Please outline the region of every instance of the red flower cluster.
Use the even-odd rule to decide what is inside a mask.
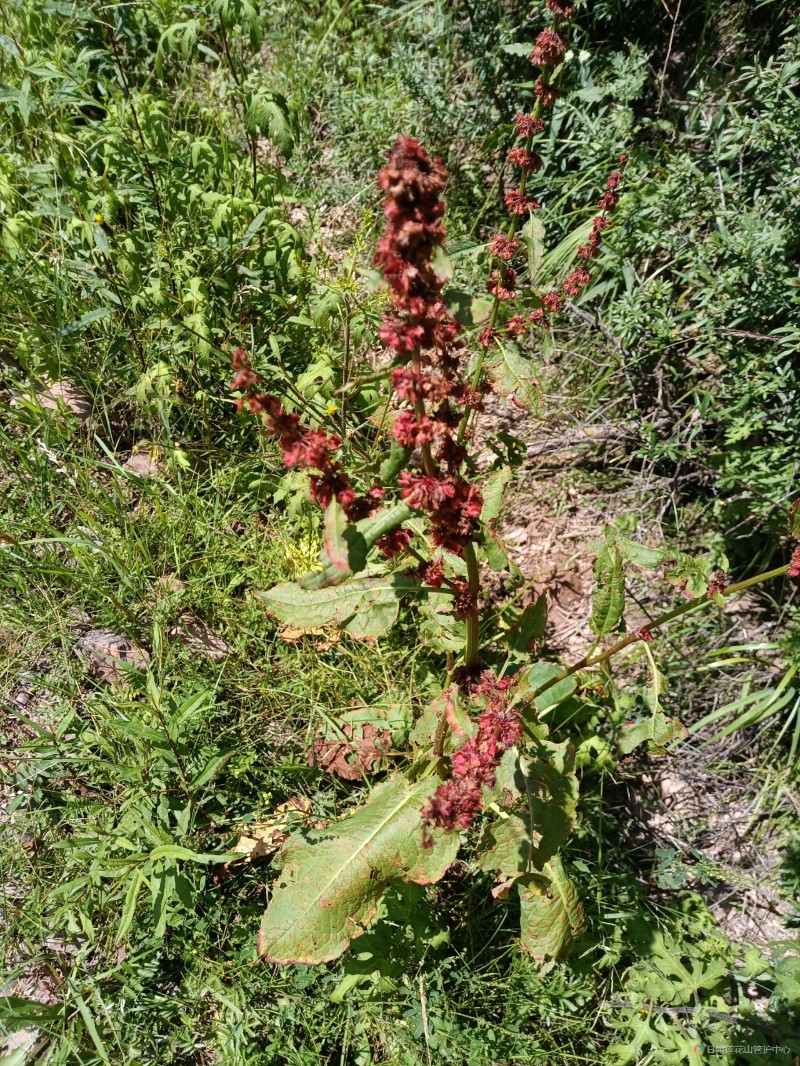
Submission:
[[[509,707],[512,679],[498,680],[492,672],[485,671],[473,692],[485,700],[485,708],[478,721],[477,733],[452,755],[451,765],[453,777],[439,787],[424,809],[423,818],[427,824],[450,830],[457,828],[468,829],[483,806],[483,785],[491,788],[494,784],[497,767],[504,751],[519,741],[522,735],[522,723],[518,714]]]
[[[513,189],[506,193],[504,198],[506,206],[510,213],[517,215],[524,215],[530,212],[538,210],[540,205],[533,196],[524,193],[519,189]]]
[[[517,112],[514,122],[517,135],[520,138],[526,140],[537,133],[542,132],[544,128],[544,124],[543,120],[530,114],[526,114]]]
[[[800,578],[800,544],[795,547],[789,565],[788,576],[794,578]]]
[[[543,67],[554,67],[560,63],[566,51],[567,45],[565,40],[558,32],[551,28],[546,28],[540,32],[535,42],[534,47],[529,57],[531,63],[536,66]]]
[[[716,570],[711,574],[707,590],[707,595],[712,596],[724,593],[727,587],[724,573],[720,570]]]
[[[613,171],[609,174],[605,191],[598,202],[602,213],[594,217],[588,243],[579,245],[576,253],[578,258],[586,261],[597,257],[602,241],[602,231],[610,226],[609,214],[613,213],[619,202],[619,194],[618,190],[624,175],[624,169],[628,159],[628,155],[623,153],[619,158],[621,169]],[[562,289],[566,296],[576,298],[591,281],[591,275],[585,266],[580,266],[571,272],[563,282]]]
[[[287,413],[275,397],[255,391],[261,379],[251,368],[247,354],[239,347],[232,354],[232,369],[236,372],[230,390],[242,393],[236,402],[240,411],[247,407],[251,413],[264,415],[268,432],[279,436],[285,464],[316,471],[310,478],[311,495],[324,508],[335,498],[352,521],[372,514],[378,505],[384,491],[376,485],[364,496],[358,497],[350,484],[349,478],[332,455],[341,447],[341,440],[336,435],[320,430],[302,427],[298,414]]]
[[[479,405],[481,398],[459,379],[460,353],[457,344],[458,326],[440,296],[445,280],[436,274],[433,265],[434,252],[444,241],[442,190],[447,176],[439,160],[432,160],[416,139],[400,136],[388,154],[388,163],[379,176],[380,186],[387,194],[383,203],[387,226],[374,259],[389,285],[393,311],[385,316],[380,335],[386,345],[393,349],[403,364],[392,369],[392,385],[398,398],[412,405],[399,413],[391,432],[403,447],[422,450],[425,473],[405,472],[399,479],[403,497],[412,507],[429,512],[435,544],[460,553],[475,529],[482,504],[479,490],[456,475],[466,452],[452,435],[462,416],[452,408],[454,402],[464,406]],[[437,464],[443,464],[450,474],[443,474]],[[437,445],[435,462],[430,446]]]

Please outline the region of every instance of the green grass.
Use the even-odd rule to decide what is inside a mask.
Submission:
[[[0,856],[4,982],[0,1026],[6,1035],[29,1029],[31,1044],[0,1062],[56,1064],[377,1064],[622,1062],[638,1036],[642,1062],[688,1062],[692,1042],[789,1044],[798,1000],[795,958],[734,945],[713,924],[687,858],[678,887],[658,888],[652,847],[627,840],[628,791],[652,762],[585,759],[578,827],[568,852],[591,926],[571,960],[540,973],[516,945],[514,905],[493,902],[490,881],[465,856],[438,887],[401,886],[387,894],[380,923],[334,965],[278,968],[255,961],[256,931],[276,872],[271,857],[247,864],[229,850],[293,795],[310,799],[314,819],[335,819],[351,808],[361,791],[307,764],[308,745],[349,710],[395,701],[416,712],[435,692],[442,662],[404,614],[394,632],[374,643],[285,638],[252,592],[297,577],[317,559],[321,527],[300,475],[284,475],[277,448],[227,398],[231,347],[243,344],[268,385],[319,425],[366,425],[381,400],[377,389],[342,413],[343,361],[368,355],[383,299],[362,286],[380,216],[373,173],[400,128],[423,136],[451,168],[449,229],[460,281],[477,278],[476,249],[499,214],[500,129],[527,94],[525,60],[502,46],[530,39],[530,15],[522,5],[320,4],[251,5],[243,0],[108,5],[0,2],[0,289],[0,491],[0,691],[4,701]],[[653,423],[665,413],[650,403],[654,365],[668,346],[675,438],[650,433],[623,466],[587,462],[575,480],[581,493],[667,472],[707,445],[716,480],[691,480],[664,524],[683,547],[735,550],[742,566],[785,552],[784,520],[763,496],[787,498],[796,450],[781,426],[750,426],[755,408],[795,415],[794,338],[782,318],[798,251],[776,219],[795,202],[788,171],[763,191],[769,205],[753,245],[766,262],[755,309],[745,291],[750,220],[730,236],[728,212],[705,260],[700,240],[684,251],[686,226],[700,210],[680,188],[703,191],[703,236],[709,235],[717,170],[696,171],[701,112],[676,98],[658,120],[642,50],[659,44],[649,29],[622,60],[619,15],[599,4],[592,29],[610,55],[598,75],[574,74],[584,93],[563,112],[546,213],[554,238],[586,219],[614,152],[638,137],[636,180],[595,298],[617,342],[576,321],[565,325],[545,379],[559,409],[593,421],[610,403]],[[770,619],[783,621],[766,656],[751,648],[717,671],[726,622],[712,616],[670,633],[668,709],[689,723],[783,678],[797,653],[797,609],[776,602]],[[712,724],[753,746],[757,833],[796,834],[798,705],[762,703],[746,722],[735,705]],[[149,653],[149,665],[112,685],[93,674],[75,648],[89,627],[127,637]],[[766,167],[795,111],[786,84],[796,63],[793,31],[771,46],[781,73],[752,76],[745,91],[763,90],[771,123]],[[565,737],[608,737],[635,705],[632,684],[614,706],[586,680],[577,720],[555,724]],[[752,348],[725,341],[736,371],[719,407],[706,357],[725,328],[774,330]],[[735,182],[739,139],[756,136],[742,104],[713,141],[724,184]],[[67,380],[88,394],[89,418],[42,408],[36,394]],[[754,983],[772,1008],[756,1015],[741,994],[740,1024],[719,1021],[729,980]],[[216,659],[179,638],[187,617],[207,624],[228,649]],[[141,479],[122,465],[133,450],[149,452],[160,472]],[[783,895],[796,893],[796,854],[786,849]],[[696,310],[707,314],[699,341],[683,329]],[[639,290],[630,279],[645,263],[653,284]],[[719,94],[711,73],[692,92]],[[726,271],[716,289],[708,274],[722,261]],[[375,455],[358,455],[359,477]],[[722,749],[720,766],[742,758]]]

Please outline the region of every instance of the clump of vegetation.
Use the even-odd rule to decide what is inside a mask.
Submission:
[[[790,231],[798,24],[766,17],[755,49],[747,11],[704,5],[657,20],[603,5],[433,4],[292,3],[264,10],[243,0],[97,6],[16,0],[0,10],[2,372],[0,578],[2,588],[4,973],[0,1018],[8,1063],[176,1063],[685,1062],[780,1062],[797,1056],[796,809],[798,509],[793,508],[796,249]],[[599,449],[568,454],[571,501],[624,482],[643,502],[641,515],[616,515],[578,548],[595,561],[585,645],[566,652],[548,614],[553,596],[502,534],[528,480],[552,485],[552,514],[563,510],[562,484],[537,463],[533,431],[564,440],[564,412]],[[691,763],[701,757],[746,796],[736,848],[723,862],[709,843],[720,819],[682,831],[639,814],[645,782],[667,773],[702,794]],[[720,921],[719,902],[765,880],[780,930],[753,942]],[[650,485],[671,486],[658,521],[648,526]],[[760,866],[735,859],[755,845]]]

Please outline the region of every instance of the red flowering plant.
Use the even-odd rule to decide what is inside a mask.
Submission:
[[[276,619],[299,628],[339,625],[354,639],[374,640],[392,628],[404,599],[421,613],[420,626],[444,658],[441,694],[419,714],[409,739],[414,753],[409,766],[373,786],[367,802],[334,826],[292,834],[281,852],[282,872],[262,921],[259,952],[273,962],[322,962],[337,957],[376,914],[386,887],[397,879],[429,885],[442,877],[465,841],[472,847],[476,865],[495,877],[494,897],[520,896],[521,944],[539,963],[565,956],[584,923],[583,906],[558,854],[574,823],[577,801],[574,747],[551,740],[541,713],[575,688],[574,676],[638,641],[651,663],[654,686],[659,676],[650,646],[658,626],[703,603],[717,601],[759,579],[730,585],[704,561],[645,547],[614,533],[598,548],[591,627],[600,641],[621,627],[624,607],[624,562],[643,568],[667,567],[666,577],[693,597],[693,601],[563,669],[556,663],[530,663],[530,654],[545,632],[546,598],[506,614],[505,628],[482,626],[482,566],[514,574],[515,569],[493,528],[511,472],[507,465],[482,474],[473,455],[474,425],[490,390],[523,406],[539,402],[533,351],[548,334],[552,321],[592,280],[590,269],[618,203],[627,157],[610,173],[586,242],[577,246],[577,262],[556,287],[538,288],[530,249],[538,203],[529,186],[542,165],[535,138],[544,131],[544,115],[556,98],[571,8],[548,0],[553,19],[533,43],[530,60],[538,70],[533,111],[516,116],[509,159],[519,178],[504,196],[510,217],[504,230],[489,237],[486,294],[475,293],[475,306],[486,307],[484,323],[455,313],[445,285],[444,168],[412,137],[398,137],[379,176],[386,227],[374,257],[388,298],[379,333],[385,352],[384,377],[390,387],[391,447],[371,472],[348,470],[343,438],[305,422],[265,392],[244,351],[235,351],[233,388],[239,408],[263,416],[267,432],[278,439],[286,466],[309,470],[310,495],[324,509],[321,565],[305,577],[258,594]],[[643,742],[659,748],[685,731],[665,716],[656,702],[648,720],[623,725],[618,744],[624,753]]]

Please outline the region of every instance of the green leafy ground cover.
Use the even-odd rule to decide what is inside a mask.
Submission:
[[[516,905],[491,900],[492,875],[458,861],[440,885],[394,884],[380,902],[382,920],[338,963],[296,969],[255,960],[256,937],[274,875],[272,834],[346,815],[375,781],[351,783],[307,764],[308,748],[379,706],[400,747],[419,708],[434,697],[439,657],[403,614],[379,642],[287,633],[252,594],[307,571],[319,552],[320,522],[301,481],[227,397],[231,346],[245,346],[271,389],[335,430],[343,418],[341,385],[372,346],[382,301],[362,283],[381,221],[374,175],[396,134],[416,133],[447,162],[449,247],[464,283],[478,274],[474,254],[501,213],[502,126],[531,95],[525,52],[539,15],[518,4],[156,2],[110,5],[15,2],[0,5],[2,292],[0,296],[2,538],[4,995],[0,1008],[8,1063],[764,1062],[763,1050],[709,1056],[699,1045],[781,1046],[768,1061],[789,1063],[799,1053],[797,917],[771,945],[742,945],[713,922],[702,881],[731,879],[692,848],[671,856],[626,840],[627,784],[649,769],[608,745],[590,687],[558,712],[556,727],[584,738],[580,805],[568,855],[589,925],[569,960],[542,970],[518,945]],[[555,272],[619,150],[632,151],[628,185],[598,284],[557,334],[555,354],[543,370],[544,414],[566,407],[588,421],[635,418],[639,430],[623,464],[588,459],[585,484],[674,476],[677,493],[663,526],[680,547],[728,554],[739,577],[784,561],[797,451],[797,160],[800,29],[783,5],[688,5],[676,20],[635,3],[581,8],[568,77],[574,90],[556,111],[542,216],[553,248],[542,267]],[[754,819],[780,834],[783,899],[796,899],[798,699],[793,683],[798,641],[790,589],[774,586],[758,607],[769,619],[769,646],[726,649],[724,616],[675,633],[666,654],[667,708],[690,727],[706,717],[736,743],[719,751],[719,765],[755,760]],[[128,639],[129,668],[90,656],[99,631]],[[698,674],[698,647],[724,666]],[[71,407],[56,398],[53,382],[72,383]],[[620,721],[637,697],[631,685],[620,693]],[[362,397],[367,420],[380,396]]]

